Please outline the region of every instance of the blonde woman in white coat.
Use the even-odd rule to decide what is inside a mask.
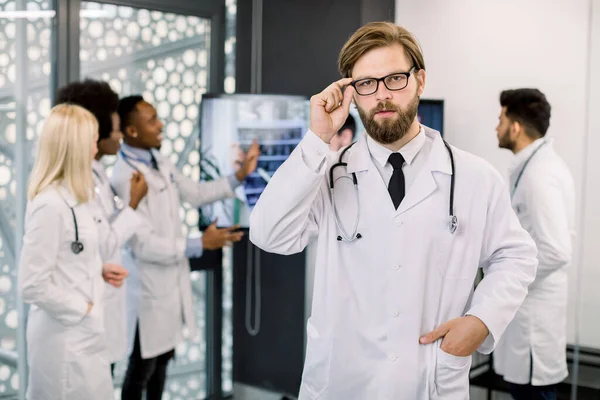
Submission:
[[[136,211],[137,207],[146,194],[148,189],[144,176],[136,172],[130,180],[129,201],[127,205],[123,204],[111,187],[109,178],[101,161],[102,157],[116,155],[119,150],[122,137],[117,109],[119,98],[107,82],[87,79],[69,84],[60,89],[57,96],[57,103],[72,103],[83,107],[94,115],[99,125],[98,132],[97,151],[92,165],[94,178],[96,215],[100,240],[100,254],[103,262],[115,263],[121,265],[121,249],[137,231],[143,221]],[[105,323],[107,358],[113,371],[115,363],[125,358],[127,349],[126,294],[125,285],[117,288],[107,283],[105,290]]]
[[[66,104],[54,107],[46,121],[40,137],[38,152],[30,179],[24,236],[19,268],[19,292],[24,302],[32,305],[28,316],[27,337],[29,371],[27,396],[28,400],[108,400],[114,398],[109,365],[105,357],[103,306],[104,277],[113,276],[113,285],[122,285],[123,268],[116,265],[102,265],[98,245],[98,231],[90,203],[93,195],[92,160],[96,152],[98,125],[93,115],[81,107]]]

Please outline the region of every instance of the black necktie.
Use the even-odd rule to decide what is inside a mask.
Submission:
[[[159,170],[157,162],[151,150],[150,152],[151,160],[151,164],[154,169]]]
[[[392,199],[395,209],[397,209],[403,199],[405,195],[405,178],[402,169],[402,167],[405,161],[403,156],[399,153],[395,152],[390,155],[388,161],[393,167],[393,173],[388,186],[388,191]]]

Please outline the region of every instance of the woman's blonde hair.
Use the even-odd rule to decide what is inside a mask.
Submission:
[[[90,112],[79,106],[71,104],[61,104],[53,108],[45,121],[40,137],[34,165],[30,178],[28,192],[28,199],[31,200],[49,186],[55,183],[65,183],[78,202],[84,203],[90,200],[94,186],[92,174],[92,149],[94,145],[95,135],[98,131],[98,124],[96,119]]]
[[[346,78],[351,76],[354,66],[358,59],[367,52],[373,49],[398,44],[402,46],[407,57],[416,70],[425,69],[425,64],[422,50],[415,36],[403,27],[394,24],[390,22],[374,22],[365,25],[357,30],[349,39],[345,44],[340,52],[338,59],[338,69],[342,76]]]

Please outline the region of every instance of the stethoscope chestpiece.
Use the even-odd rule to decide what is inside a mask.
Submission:
[[[458,227],[458,218],[454,215],[453,214],[450,218],[449,229],[450,233],[453,234],[455,233]]]
[[[78,241],[75,241],[71,243],[71,249],[74,254],[78,254],[82,252],[84,249],[84,247],[82,243]]]

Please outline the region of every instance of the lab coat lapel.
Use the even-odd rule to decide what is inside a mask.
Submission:
[[[357,173],[358,188],[361,193],[366,193],[360,198],[370,199],[375,198],[380,199],[387,204],[381,209],[388,209],[393,210],[393,203],[388,191],[387,186],[374,164],[369,151],[366,134],[364,134],[352,148],[348,150],[347,163],[347,174]]]
[[[93,169],[96,175],[95,184],[95,194],[101,206],[104,211],[105,215],[109,216],[113,213],[113,208],[110,202],[113,198],[106,198],[104,187],[108,182],[108,178],[105,174],[99,161],[95,161],[93,164]]]
[[[140,172],[144,177],[148,185],[148,187],[160,191],[165,187],[162,174],[147,165],[143,162],[137,161],[134,156],[131,155],[124,150],[123,151],[127,157],[125,157],[125,161],[135,170]],[[160,164],[159,167],[160,170]]]
[[[409,210],[430,196],[436,190],[438,186],[433,173],[440,172],[450,175],[452,174],[451,164],[448,152],[439,133],[429,128],[425,127],[425,134],[432,140],[430,154],[426,163],[417,176],[395,214],[399,215]]]
[[[157,163],[158,169],[162,178],[164,179],[165,184],[169,184],[171,181],[171,172],[168,166],[165,162],[161,155],[156,152],[153,151],[154,156]]]

